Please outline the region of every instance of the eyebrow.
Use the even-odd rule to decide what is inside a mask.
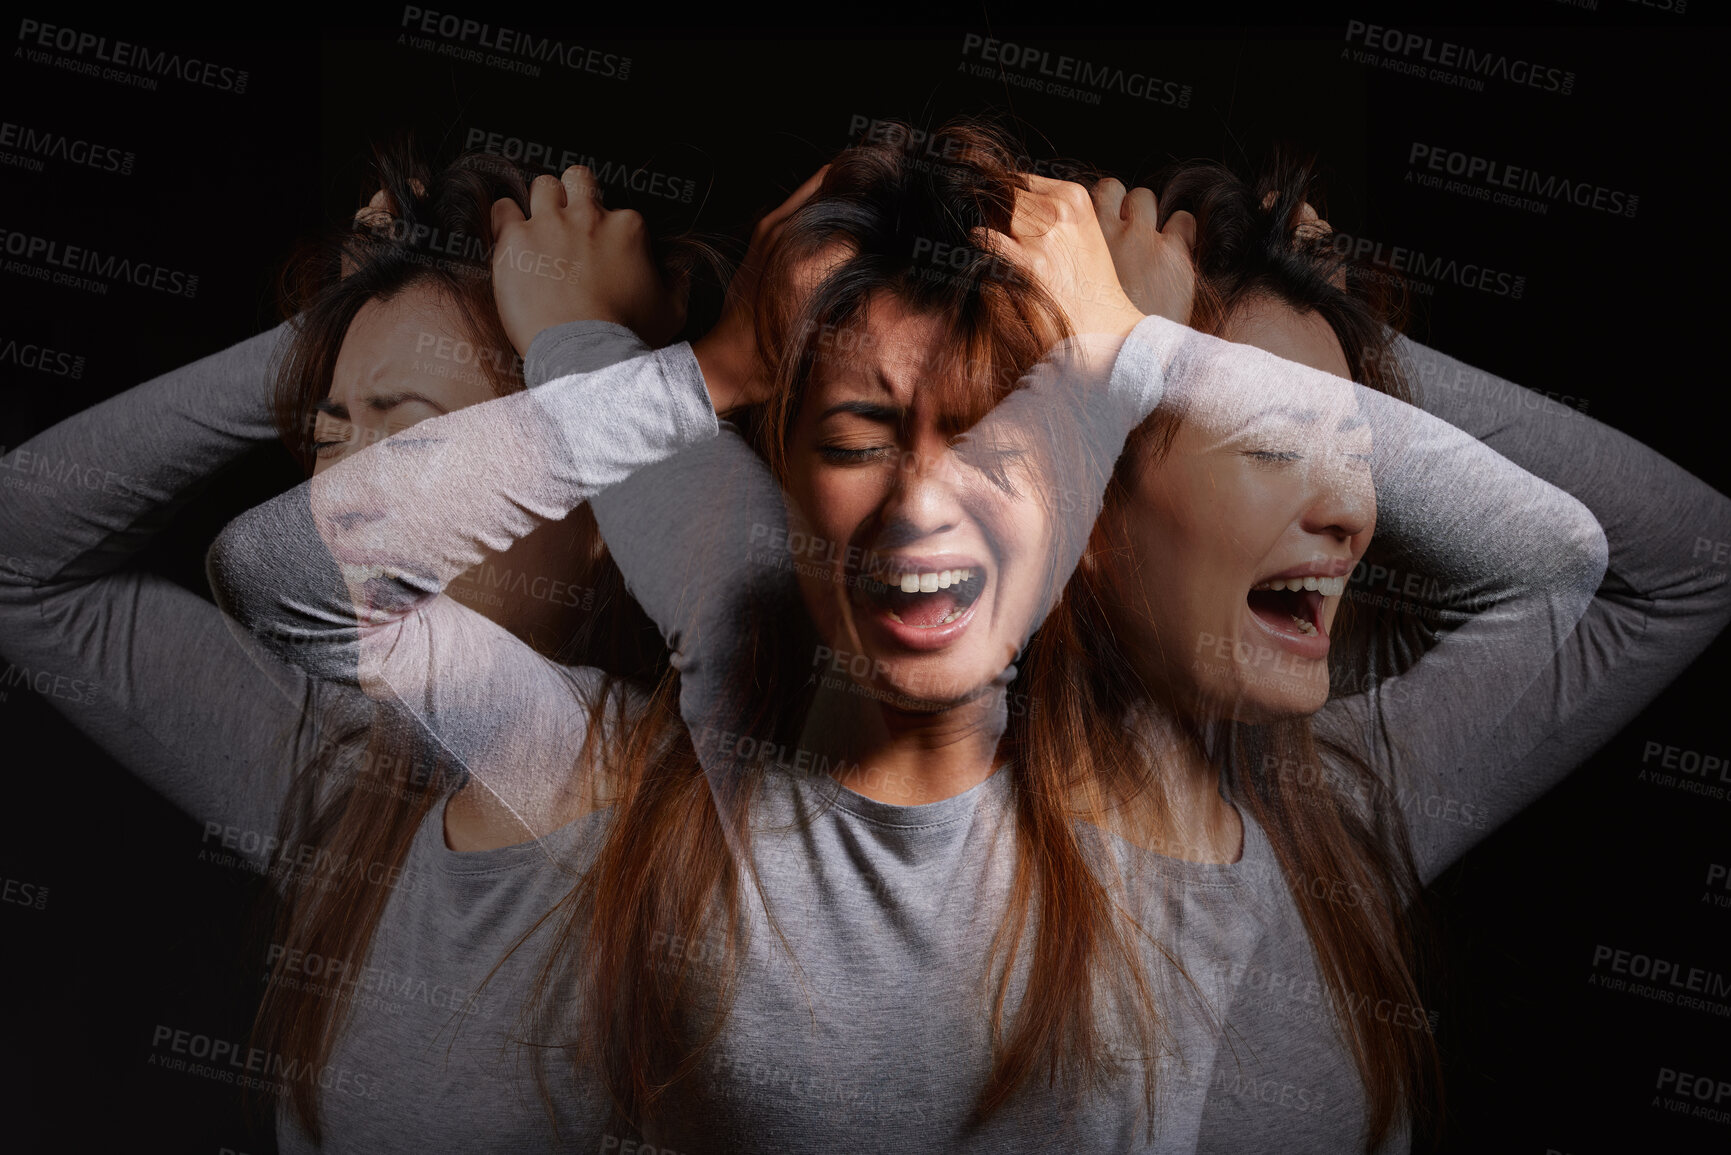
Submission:
[[[1265,415],[1289,419],[1295,423],[1307,425],[1316,423],[1324,414],[1320,410],[1281,405],[1275,405],[1264,411]],[[1361,413],[1355,411],[1344,414],[1336,428],[1336,432],[1345,433],[1365,427],[1368,423]]]
[[[905,414],[905,409],[861,400],[842,401],[828,408],[821,414],[820,421],[841,413],[854,414],[875,421],[893,424],[901,421]]]
[[[377,412],[387,412],[404,404],[413,403],[424,404],[436,410],[441,416],[449,413],[445,406],[422,394],[411,391],[401,391],[395,393],[370,395],[364,399],[366,407]],[[315,403],[313,407],[316,412],[327,414],[342,420],[350,420],[350,412],[348,407],[327,397]]]
[[[1264,416],[1285,418],[1300,424],[1312,424],[1322,415],[1319,410],[1285,405],[1273,405],[1263,411]]]

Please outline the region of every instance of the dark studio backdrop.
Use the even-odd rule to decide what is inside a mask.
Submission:
[[[40,8],[13,19],[0,46],[0,445],[13,446],[75,411],[274,324],[273,278],[298,237],[350,214],[365,197],[367,143],[407,128],[441,160],[467,145],[604,169],[608,205],[638,207],[658,232],[694,229],[739,248],[754,218],[878,118],[935,126],[954,113],[996,111],[1025,135],[1031,159],[1082,158],[1133,183],[1178,158],[1210,157],[1245,166],[1284,142],[1322,158],[1328,219],[1378,259],[1404,263],[1413,284],[1414,336],[1624,430],[1726,490],[1722,289],[1726,265],[1724,35],[1703,0],[1519,0],[1489,8],[1384,5],[1114,9],[1084,28],[984,5],[917,28],[844,23],[680,28],[645,10],[553,24],[530,9],[449,0],[443,27],[402,7],[350,6],[334,14],[267,4],[197,27]],[[1452,1101],[1448,1151],[1593,1152],[1731,1150],[1731,745],[1723,640],[1566,783],[1483,843],[1433,888],[1445,931],[1447,975],[1433,983]],[[242,1042],[261,987],[262,955],[244,944],[255,879],[220,860],[220,846],[77,733],[70,689],[8,666],[0,686],[0,825],[3,1130],[39,1150],[271,1151],[270,1129],[249,1125],[234,1087],[156,1064],[162,1027]],[[201,590],[203,549],[228,518],[299,479],[273,446],[187,508],[150,555],[150,564]],[[26,246],[37,237],[167,269],[155,285],[97,276],[73,286],[45,283]],[[1604,986],[1619,951],[1706,972],[1698,1002]],[[481,45],[461,20],[553,33],[586,50],[564,66]],[[1489,163],[1568,180],[1573,195],[1498,199]],[[1710,1078],[1717,1103],[1661,1086],[1666,1071]],[[1486,76],[1439,64],[1446,43],[1492,61]],[[1731,544],[1678,542],[1731,565]],[[179,71],[151,71],[160,50],[183,58]],[[115,63],[117,40],[150,50]]]

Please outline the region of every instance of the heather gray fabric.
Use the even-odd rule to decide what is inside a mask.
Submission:
[[[775,776],[752,818],[767,911],[753,907],[749,955],[737,1004],[703,1074],[652,1121],[646,1139],[674,1150],[749,1150],[787,1145],[891,1150],[930,1142],[979,1150],[1126,1149],[1148,1140],[1137,1091],[1139,1062],[1158,1063],[1152,1150],[1191,1150],[1199,1141],[1209,1094],[1244,1096],[1243,1065],[1290,1035],[1281,1023],[1247,1039],[1213,1022],[1241,993],[1248,1008],[1273,965],[1278,989],[1321,994],[1290,896],[1254,826],[1242,861],[1223,868],[1169,860],[1107,837],[1102,844],[1125,878],[1125,898],[1162,949],[1147,948],[1142,966],[1167,1016],[1159,1055],[1129,1059],[1113,1087],[1076,1105],[1033,1090],[980,1126],[969,1115],[989,1065],[986,953],[1008,883],[1010,772],[944,802],[904,808],[868,800],[801,766],[798,752],[782,752],[797,773]],[[459,448],[442,469],[418,444],[355,456],[310,486],[237,520],[212,553],[227,603],[255,633],[294,640],[284,652],[329,677],[351,677],[412,706],[445,746],[463,751],[480,778],[524,813],[550,788],[535,775],[572,762],[573,719],[538,726],[518,700],[547,700],[501,647],[515,645],[439,592],[480,554],[588,496],[636,596],[663,627],[683,676],[682,708],[721,800],[740,759],[760,759],[764,741],[740,720],[749,705],[729,692],[751,681],[742,625],[759,606],[782,606],[794,558],[775,554],[785,512],[765,469],[730,429],[601,492],[587,482],[564,408],[609,421],[594,405],[663,372],[674,395],[702,385],[689,351],[671,350],[593,374],[542,383],[558,358],[531,358],[532,395],[501,416],[470,410],[476,431],[465,444],[434,421],[417,436]],[[1069,575],[1125,436],[1167,397],[1227,441],[1293,410],[1366,420],[1374,431],[1376,480],[1387,534],[1474,599],[1474,608],[1409,671],[1372,688],[1378,710],[1333,721],[1375,759],[1388,731],[1442,760],[1478,755],[1505,707],[1546,676],[1602,574],[1604,542],[1587,510],[1444,423],[1329,376],[1151,318],[1111,357],[1080,346],[1061,350],[970,435],[962,456],[978,461],[1020,451],[1040,462],[1042,491],[1067,497],[1043,605]],[[1299,1105],[1323,1147],[1345,1143],[1363,1121],[1356,1076],[1324,1017],[1313,1013],[1300,1034],[1310,1076],[1272,1095],[1285,1111]],[[1471,670],[1479,709],[1438,730],[1429,698]],[[347,564],[384,562],[393,572],[315,583],[305,557],[327,547]],[[1429,1027],[1420,1008],[1354,1007],[1348,1013],[1396,1015],[1413,1030]],[[288,590],[249,576],[258,571],[299,575]],[[1433,764],[1384,768],[1421,778]],[[1252,1081],[1251,1103],[1271,1089],[1266,1077]],[[1216,1058],[1221,1038],[1233,1040],[1230,1064]],[[669,927],[669,952],[693,946]]]
[[[0,508],[0,643],[13,663],[99,684],[101,692],[56,704],[121,760],[199,820],[270,832],[288,775],[322,740],[354,743],[368,715],[352,610],[302,492],[238,523],[212,560],[226,598],[272,646],[319,670],[318,679],[233,637],[208,602],[123,567],[177,498],[253,443],[269,439],[266,334],[64,422],[1,461],[10,485]],[[761,811],[766,826],[801,802],[830,803],[805,831],[759,842],[781,929],[793,928],[798,977],[759,926],[741,1002],[697,1089],[647,1137],[679,1151],[845,1148],[1124,1149],[1136,1135],[1133,1092],[1086,1104],[1066,1124],[1057,1105],[1031,1097],[976,1131],[961,1122],[984,1067],[977,982],[992,896],[1001,889],[1011,775],[1003,770],[969,793],[916,808],[879,804],[814,775],[773,777]],[[1402,531],[1420,536],[1466,502],[1513,540],[1505,551],[1447,553],[1465,534],[1437,528],[1438,550],[1508,600],[1534,596],[1535,572],[1554,584],[1539,597],[1545,634],[1564,644],[1560,660],[1501,654],[1534,677],[1470,744],[1436,734],[1443,757],[1424,758],[1434,730],[1495,700],[1440,644],[1403,677],[1426,709],[1397,719],[1415,758],[1397,769],[1482,810],[1468,823],[1415,788],[1408,811],[1427,877],[1555,781],[1681,670],[1731,615],[1722,575],[1689,555],[1696,537],[1731,540],[1728,503],[1673,466],[1600,425],[1526,403],[1534,396],[1409,345],[1428,406],[1581,498],[1609,531],[1612,569],[1577,632],[1556,625],[1596,582],[1590,524],[1573,505],[1488,458],[1471,460],[1516,492],[1453,490],[1472,470],[1431,476],[1449,502],[1416,500]],[[358,983],[354,1020],[338,1047],[324,1101],[329,1150],[541,1149],[553,1144],[517,1051],[502,1047],[525,991],[535,946],[513,958],[473,1003],[467,998],[508,945],[570,885],[550,859],[581,868],[606,818],[596,814],[524,845],[464,855],[448,850],[435,812],[416,841]],[[1349,1150],[1363,1110],[1356,1074],[1335,1035],[1297,915],[1259,830],[1247,821],[1243,859],[1227,866],[1185,863],[1114,845],[1155,925],[1229,1023],[1226,1050],[1180,992],[1170,991],[1180,1055],[1163,1056],[1160,1150]],[[612,461],[610,479],[695,441],[698,447],[620,483],[595,506],[637,592],[675,639],[703,637],[705,598],[682,602],[688,571],[726,585],[725,556],[645,566],[657,549],[726,538],[653,517],[665,508],[711,518],[718,459],[739,493],[762,482],[731,437],[705,439],[694,363],[673,351],[595,380],[569,426],[568,462]],[[581,326],[540,339],[529,362],[536,395],[572,380],[569,373],[639,351],[622,332]],[[611,1149],[594,1090],[555,1083],[564,1146]],[[680,645],[691,718],[732,656],[718,625],[702,648]],[[431,678],[416,706],[443,739],[460,742],[472,698]],[[642,390],[593,446],[578,436],[633,373]],[[526,684],[569,698],[593,679],[559,670]],[[497,506],[465,533],[517,533],[516,514]],[[1342,729],[1365,727],[1373,713],[1345,698],[1328,708]],[[422,572],[392,610],[436,605]],[[550,510],[604,475],[570,473]],[[413,663],[375,666],[385,687],[408,679]],[[284,550],[260,550],[256,529],[285,529]],[[667,950],[708,957],[670,928]],[[748,588],[776,570],[754,564],[737,583]],[[1413,1009],[1370,1006],[1350,1012],[1414,1017]],[[1101,421],[1127,430],[1136,414],[1126,409]],[[284,1150],[309,1149],[285,1121]],[[471,657],[498,639],[468,634]],[[1392,531],[1390,481],[1379,534]],[[648,388],[645,374],[671,380],[665,394]]]
[[[178,505],[254,446],[277,441],[271,414],[271,359],[288,331],[283,326],[151,381],[62,422],[0,458],[0,651],[15,670],[116,759],[202,825],[199,839],[186,851],[265,870],[291,774],[333,745],[339,774],[362,753],[374,704],[350,684],[312,677],[255,646],[205,598],[130,565]],[[352,999],[352,1019],[329,1065],[320,1071],[287,1068],[270,1056],[248,1054],[241,1039],[232,1074],[278,1084],[299,1077],[320,1082],[327,1151],[447,1150],[518,1152],[559,1146],[511,1038],[537,959],[534,943],[508,961],[483,991],[481,981],[531,923],[564,895],[571,880],[548,867],[549,853],[578,863],[592,846],[594,822],[574,823],[537,843],[461,855],[447,848],[437,807],[399,869],[321,860],[318,871],[361,870],[393,891],[366,962],[334,980],[326,959],[290,959],[291,978]],[[553,1107],[563,1141],[595,1146],[608,1114],[592,1089],[556,1082]],[[313,1149],[285,1115],[278,1128],[283,1151]],[[198,1035],[203,1023],[166,1024]]]

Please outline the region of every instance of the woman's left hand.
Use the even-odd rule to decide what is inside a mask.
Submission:
[[[976,230],[976,243],[1025,269],[1057,301],[1077,335],[1126,336],[1145,316],[1125,292],[1088,192],[1079,184],[1028,174],[1029,188],[1018,192],[1009,234],[987,229]]]
[[[559,180],[543,174],[530,186],[530,215],[526,218],[514,200],[500,199],[491,210],[494,230],[493,290],[505,329],[517,351],[525,357],[535,336],[545,329],[577,320],[603,320],[625,325],[654,347],[668,343],[684,323],[687,284],[668,285],[653,257],[644,220],[635,210],[607,210],[600,205],[598,186],[588,168],[571,165]]]
[[[1163,228],[1158,227],[1159,208],[1153,192],[1143,186],[1127,191],[1122,183],[1109,177],[1095,185],[1092,196],[1100,225],[1120,280],[1130,300],[1145,314],[1161,316],[1188,325],[1195,292],[1195,273],[1191,257],[1196,237],[1196,220],[1185,210],[1172,214]]]

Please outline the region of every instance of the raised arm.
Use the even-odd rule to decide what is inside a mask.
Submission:
[[[1592,676],[1581,668],[1581,623],[1604,571],[1607,545],[1592,509],[1495,451],[1501,440],[1487,444],[1411,405],[1256,350],[1196,336],[1168,364],[1166,402],[1218,447],[1274,448],[1309,469],[1339,469],[1343,487],[1353,470],[1367,468],[1374,491],[1375,537],[1384,554],[1400,559],[1402,590],[1415,585],[1437,599],[1443,637],[1400,672],[1388,670],[1331,701],[1317,718],[1319,731],[1360,749],[1394,789],[1410,820],[1421,868],[1429,875],[1519,804],[1509,771],[1555,741],[1557,695],[1575,695]],[[1149,263],[1128,227],[1113,249],[1131,269]]]
[[[598,370],[566,371],[594,357],[597,347],[636,343],[617,327],[580,324],[544,331],[531,347],[526,370],[532,389],[426,421],[339,463],[302,486],[236,519],[212,547],[209,570],[224,608],[263,643],[320,678],[358,685],[374,696],[394,698],[418,716],[430,734],[538,832],[569,784],[564,775],[584,736],[588,692],[600,682],[594,671],[573,671],[546,661],[505,630],[443,592],[458,576],[632,472],[715,433],[715,420],[701,387],[668,366],[673,354],[647,352]]]
[[[1494,756],[1441,769],[1446,775],[1434,781],[1442,818],[1424,821],[1424,806],[1409,807],[1424,867],[1431,875],[1560,780],[1632,719],[1700,654],[1731,618],[1731,590],[1723,543],[1731,540],[1731,501],[1659,454],[1585,414],[1404,338],[1395,345],[1425,409],[1483,441],[1487,446],[1578,499],[1604,528],[1609,566],[1579,624],[1554,663],[1508,715],[1490,747]],[[1459,821],[1462,805],[1472,808],[1471,821]]]
[[[644,236],[616,231],[617,217],[549,179],[533,189],[533,220],[500,221],[494,287],[508,331],[525,348],[527,391],[431,419],[337,463],[304,486],[236,520],[219,539],[210,557],[213,587],[240,624],[285,658],[318,675],[400,703],[533,832],[544,832],[587,786],[571,775],[600,675],[547,662],[504,630],[443,592],[459,575],[641,467],[715,434],[716,422],[700,377],[684,371],[690,353],[648,351],[619,320],[643,323],[630,307],[650,258]],[[528,300],[542,305],[547,286],[535,283],[548,269],[563,310],[544,317],[511,305],[511,295],[528,283]],[[588,286],[588,298],[565,296]]]
[[[1046,386],[1020,391],[993,412],[990,427],[1042,431],[1039,441],[1077,451],[1052,454],[1051,475],[1077,508],[1093,513],[1117,448],[1137,415],[1168,405],[1202,436],[1200,452],[1279,449],[1320,470],[1367,470],[1376,495],[1377,537],[1392,539],[1412,562],[1473,609],[1408,672],[1324,708],[1324,724],[1343,729],[1400,791],[1432,790],[1459,766],[1508,765],[1530,754],[1546,733],[1515,724],[1523,698],[1550,693],[1562,669],[1577,660],[1568,644],[1605,570],[1605,538],[1585,505],[1446,422],[1391,397],[1249,346],[1216,339],[1155,316],[1141,321],[1118,350],[1104,389],[1096,393],[1093,374],[1069,374],[1069,390]],[[1087,526],[1079,516],[1068,548],[1054,556],[1055,576],[1066,576]]]
[[[273,358],[290,334],[286,324],[152,380],[63,421],[0,459],[0,472],[7,480],[0,513],[0,653],[74,723],[122,764],[199,821],[270,836],[292,771],[313,755],[324,731],[356,723],[367,703],[324,692],[301,673],[229,634],[216,607],[190,590],[134,567],[137,555],[195,491],[257,446],[277,439],[271,413]]]

